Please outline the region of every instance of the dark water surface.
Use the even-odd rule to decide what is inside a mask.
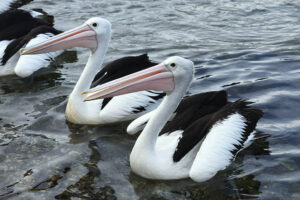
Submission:
[[[69,50],[53,62],[51,70],[46,70],[31,83],[12,76],[0,78],[0,198],[7,199],[118,199],[122,200],[147,199],[300,199],[300,62],[300,0],[259,0],[247,1],[225,0],[193,0],[153,1],[143,0],[135,1],[63,0],[59,1],[35,0],[27,8],[42,8],[55,16],[57,29],[67,30],[81,24],[91,16],[101,16],[111,21],[113,32],[112,39],[105,62],[127,55],[136,55],[148,52],[151,59],[159,62],[171,55],[179,55],[193,60],[196,65],[196,77],[191,88],[191,93],[225,89],[229,94],[230,101],[242,98],[255,102],[254,106],[263,110],[265,114],[258,124],[258,130],[271,136],[256,141],[251,147],[241,152],[231,166],[206,183],[195,183],[189,179],[177,181],[154,181],[141,178],[132,173],[129,166],[128,157],[136,138],[125,133],[126,124],[110,126],[77,126],[66,123],[64,112],[67,98],[78,78],[87,60],[89,52],[85,49]]]

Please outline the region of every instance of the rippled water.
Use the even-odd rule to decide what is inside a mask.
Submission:
[[[147,52],[153,60],[158,62],[172,55],[179,55],[193,60],[196,65],[196,77],[191,88],[191,93],[225,89],[229,94],[230,101],[242,98],[255,102],[254,106],[263,110],[265,114],[258,124],[257,129],[270,137],[258,140],[249,148],[240,153],[231,166],[209,181],[202,183],[195,183],[188,179],[177,181],[153,181],[140,178],[130,171],[128,156],[136,138],[125,134],[126,123],[115,126],[76,126],[66,122],[64,112],[67,97],[77,80],[85,64],[89,52],[84,49],[69,50],[53,62],[51,70],[44,71],[31,82],[25,82],[14,76],[0,78],[0,199],[79,199],[216,199],[300,199],[300,93],[298,88],[300,81],[300,2],[292,0],[265,1],[208,0],[196,1],[192,0],[122,1],[63,0],[59,1],[35,0],[27,8],[40,7],[55,15],[56,27],[63,30],[72,28],[82,23],[91,16],[101,16],[111,21],[113,30],[112,39],[105,62],[128,55],[136,55]]]

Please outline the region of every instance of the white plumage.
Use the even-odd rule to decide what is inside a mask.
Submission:
[[[120,121],[127,121],[132,120],[150,111],[154,110],[161,101],[162,99],[155,101],[150,97],[153,96],[158,95],[147,91],[141,91],[135,93],[127,94],[114,97],[104,108],[104,109],[100,111],[100,118],[104,120],[105,120],[106,123],[114,123]],[[140,111],[139,108],[143,108]]]
[[[131,161],[133,170],[144,177],[152,179],[178,179],[188,177],[192,178],[195,182],[201,182],[206,181],[213,177],[218,172],[229,166],[235,155],[231,152],[237,149],[234,145],[242,145],[244,148],[251,143],[254,137],[254,131],[249,135],[246,142],[242,142],[242,136],[243,132],[246,127],[246,119],[241,115],[237,113],[231,115],[226,119],[220,121],[212,127],[207,136],[196,145],[178,162],[173,162],[173,155],[176,149],[184,131],[183,130],[179,130],[169,133],[164,134],[158,137],[156,142],[154,151],[150,153],[153,155],[148,155],[143,151],[138,150],[131,155]],[[148,159],[156,155],[157,156],[151,165],[145,164],[145,159]]]
[[[3,40],[5,41],[0,41],[0,76],[4,76],[11,75],[15,73],[14,70],[16,63],[17,63],[20,56],[20,54],[18,53],[14,55],[9,59],[5,65],[1,65],[1,58],[4,56],[5,50],[7,47],[13,40]]]
[[[49,63],[56,57],[62,53],[64,51],[59,51],[51,52],[43,54],[31,55],[21,55],[15,66],[15,70],[14,70],[16,74],[17,75],[24,78],[29,76],[35,72],[42,68],[48,67]],[[34,45],[42,42],[48,39],[53,36],[55,35],[51,33],[43,33],[45,34],[40,34],[38,35],[34,38],[30,40],[30,41],[25,47]],[[19,53],[20,52],[16,53],[19,54]]]
[[[62,51],[58,51],[54,52],[36,55],[23,55],[21,56],[19,52],[15,53],[5,64],[6,65],[0,65],[0,76],[4,76],[11,75],[15,74],[23,78],[27,77],[31,75],[35,72],[42,68],[48,67],[50,62],[54,59],[54,58],[62,53]],[[49,38],[55,34],[50,33],[46,33],[44,34],[40,34],[35,37],[36,38],[31,39],[29,43],[25,46],[30,46],[34,44],[39,43]],[[7,40],[3,41],[0,41],[0,58],[2,58],[7,47],[13,40]]]
[[[235,150],[237,148],[233,145],[242,145],[242,136],[243,132],[246,127],[246,120],[241,114],[236,113],[231,115],[227,118],[216,123],[211,129],[203,141],[197,154],[190,170],[189,176],[194,180],[198,182],[202,182],[207,180],[214,176],[217,172],[226,168],[230,163],[234,156],[231,151]]]
[[[150,117],[154,114],[152,113],[156,111],[154,110],[150,112],[141,116],[130,123],[127,128],[127,133],[131,135],[133,135],[140,131],[142,131],[148,121],[149,121]]]

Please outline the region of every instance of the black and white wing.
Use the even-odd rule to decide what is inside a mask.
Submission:
[[[142,91],[129,94],[122,95],[111,98],[107,98],[103,100],[100,113],[101,117],[107,121],[113,122],[118,121],[126,121],[134,119],[156,108],[162,99],[165,95],[165,93],[153,91]],[[150,61],[146,53],[139,56],[135,56],[125,57],[112,62],[105,66],[96,76],[91,87],[93,87],[124,76],[144,69],[152,66],[157,64]]]
[[[180,103],[178,107],[171,118],[163,128],[159,135],[168,134],[180,130],[184,130],[194,121],[203,115],[205,115],[208,113],[213,112],[223,106],[227,103],[227,95],[225,91],[221,91],[219,92],[215,92],[201,93],[191,96],[184,97]],[[127,133],[132,135],[142,130],[146,125],[152,115],[155,111],[155,110],[142,116],[136,119],[129,124],[127,128]]]
[[[250,102],[239,100],[233,103],[229,103],[222,109],[214,115],[216,119],[220,115],[220,119],[213,123],[201,145],[191,168],[190,175],[191,178],[197,181],[204,181],[209,179],[214,176],[217,172],[226,168],[231,162],[239,151],[251,144],[255,137],[255,129],[257,122],[262,116],[263,112],[260,110],[249,107]]]
[[[42,68],[48,67],[51,61],[56,57],[62,53],[64,51],[60,50],[62,51],[58,51],[41,54],[29,55],[21,55],[15,67],[15,72],[19,77],[23,77],[23,78],[27,77],[31,75],[35,72]],[[40,26],[31,31],[23,40],[21,43],[26,43],[25,47],[28,46],[32,46],[40,43],[59,33],[60,32],[51,27],[45,26]]]
[[[1,0],[0,3],[0,13],[4,12],[11,9],[15,9],[27,4],[32,1],[34,0]]]
[[[250,102],[239,100],[235,102],[227,102],[227,96],[225,91],[200,94],[189,97],[190,102],[180,108],[172,121],[168,122],[161,133],[170,134],[177,130],[183,130],[182,136],[179,140],[177,147],[173,155],[173,161],[178,162],[190,151],[198,144],[201,143],[200,148],[197,154],[190,171],[190,177],[198,182],[207,180],[213,176],[219,171],[225,169],[230,163],[235,156],[237,152],[249,145],[255,137],[255,129],[257,122],[264,113],[260,110],[249,107]],[[193,106],[198,102],[200,105]]]
[[[41,19],[41,16],[49,16],[47,13],[40,9],[36,9],[35,11],[28,11],[17,9],[12,9],[0,14],[0,76],[12,74],[16,73],[19,77],[25,77],[29,76],[38,70],[44,67],[47,67],[52,59],[61,53],[63,51],[54,52],[45,54],[33,55],[28,55],[20,56],[19,51],[22,48],[27,45],[32,45],[41,42],[54,35],[61,32],[53,28],[53,23]]]

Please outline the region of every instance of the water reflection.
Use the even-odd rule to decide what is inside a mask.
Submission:
[[[69,185],[65,191],[55,196],[56,199],[70,199],[75,197],[85,199],[106,199],[115,200],[116,198],[114,195],[115,192],[111,187],[107,186],[103,187],[99,187],[96,183],[99,179],[101,175],[101,173],[98,167],[97,168],[97,163],[101,160],[101,156],[98,151],[98,147],[95,141],[90,141],[88,145],[88,146],[91,150],[91,154],[88,162],[83,165],[88,169],[88,173],[83,176],[79,179],[79,181],[72,185]]]
[[[249,174],[243,170],[243,164],[244,156],[251,155],[255,155],[257,160],[262,155],[269,155],[269,143],[267,140],[268,135],[264,134],[261,134],[261,138],[256,140],[249,148],[241,152],[231,166],[225,170],[220,172],[210,180],[204,183],[196,183],[189,179],[173,181],[162,181],[148,180],[140,177],[131,172],[129,178],[129,179],[136,193],[140,199],[192,199],[194,200],[201,199],[255,199],[260,197],[261,189],[261,185],[260,181],[256,179],[254,174]]]
[[[195,183],[190,180],[166,181],[156,181],[146,180],[131,173],[130,180],[139,199],[178,199],[176,200],[185,199],[191,199],[195,200],[206,199],[245,199],[245,197],[258,198],[258,194],[260,193],[260,182],[255,179],[254,175],[245,176],[241,178],[237,178],[233,180],[226,180],[225,176],[220,174],[216,176],[211,180],[204,183]]]
[[[60,85],[64,80],[64,78],[59,70],[63,67],[63,64],[68,63],[73,63],[77,61],[77,55],[76,51],[65,51],[63,53],[50,63],[51,64],[47,68],[43,68],[36,72],[28,78],[20,78],[16,76],[8,76],[0,78],[0,95],[6,95],[12,93],[14,94],[19,93],[25,93],[29,91],[32,93],[38,92],[52,87]]]
[[[27,198],[34,196],[44,199],[49,199],[64,191],[60,184],[67,185],[72,185],[79,180],[90,170],[85,167],[85,163],[89,163],[88,155],[91,155],[92,150],[87,143],[84,143],[76,145],[67,145],[62,146],[53,140],[44,136],[30,135],[26,135],[16,139],[11,142],[1,151],[5,157],[1,165],[2,167],[8,167],[10,173],[8,173],[6,177],[2,177],[2,183],[5,187],[1,187],[0,192],[1,198],[15,197],[20,199]],[[43,194],[39,192],[44,191]],[[92,156],[94,158],[93,153]]]
[[[18,154],[13,157],[20,158],[26,162],[23,168],[23,178],[8,181],[6,189],[1,192],[3,198],[26,197],[37,195],[43,198],[50,195],[57,199],[85,198],[106,199],[185,199],[243,199],[259,197],[260,191],[260,182],[256,180],[254,174],[249,174],[249,169],[243,170],[244,156],[253,155],[259,160],[261,155],[269,155],[269,144],[265,137],[256,140],[251,147],[241,152],[232,166],[225,170],[219,173],[210,181],[203,183],[196,183],[189,179],[174,181],[158,181],[148,180],[140,177],[131,172],[129,166],[128,156],[134,144],[136,137],[129,136],[124,133],[125,124],[118,126],[106,127],[78,125],[65,123],[64,131],[69,130],[70,135],[68,135],[70,145],[64,146],[59,145],[54,140],[44,136],[28,135],[20,140],[15,140],[16,142],[9,143],[5,152],[7,157],[16,151],[15,147],[18,146],[21,150],[17,150]],[[21,168],[17,164],[16,169]],[[49,118],[46,122],[50,124]],[[29,138],[35,139],[32,142]],[[34,131],[34,126],[30,128]],[[252,166],[248,162],[247,166]],[[39,193],[43,191],[46,193]]]

